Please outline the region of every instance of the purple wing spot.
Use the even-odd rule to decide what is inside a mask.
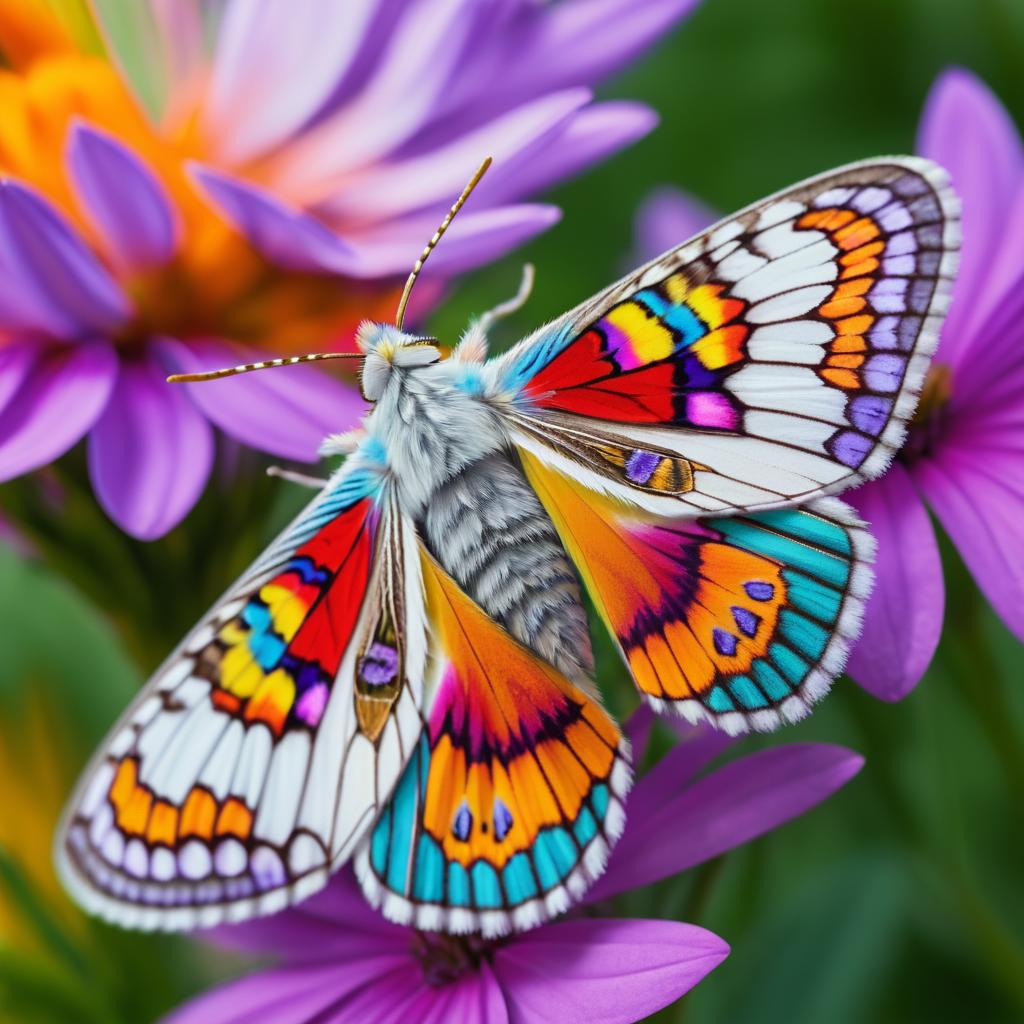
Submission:
[[[886,393],[894,392],[898,389],[904,373],[906,362],[903,357],[889,353],[879,353],[869,360],[864,369],[864,378],[867,385],[871,390]]]
[[[713,641],[715,649],[720,655],[727,656],[733,656],[737,653],[738,639],[734,634],[715,626],[713,632]]]
[[[471,832],[473,820],[472,815],[467,803],[464,800],[460,805],[454,819],[452,827],[452,832],[456,839],[463,842],[468,840]]]
[[[740,631],[745,635],[752,638],[756,635],[760,622],[760,617],[742,606],[733,606],[731,609],[733,616],[735,622]]]
[[[493,820],[494,834],[496,841],[502,842],[511,828],[513,823],[513,818],[511,813],[507,807],[500,798],[496,798],[493,811]]]
[[[303,693],[297,702],[294,713],[297,718],[312,727],[318,725],[326,707],[329,695],[329,687],[321,681],[316,683]]]
[[[370,647],[360,663],[360,676],[366,682],[372,685],[384,685],[390,683],[396,677],[398,666],[398,655],[394,647],[376,641]]]
[[[859,467],[871,449],[874,442],[864,435],[848,430],[841,432],[829,442],[829,449],[836,459],[848,466],[855,469]]]
[[[661,461],[663,457],[654,453],[642,450],[634,450],[628,457],[625,468],[627,477],[631,482],[643,485],[648,482]]]
[[[858,430],[876,437],[885,425],[893,405],[893,400],[874,395],[862,395],[855,398],[851,404],[851,422]]]
[[[744,589],[748,596],[753,600],[764,602],[771,601],[774,595],[774,584],[764,581],[751,581],[744,584]]]

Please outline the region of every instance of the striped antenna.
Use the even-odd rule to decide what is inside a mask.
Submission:
[[[174,374],[167,377],[167,383],[200,382],[215,380],[258,370],[311,362],[342,359],[363,359],[362,353],[347,353],[330,352],[307,354],[299,356],[279,358],[222,369],[204,372]]]
[[[405,285],[396,314],[395,325],[398,329],[402,328],[406,311],[413,287],[428,257],[440,240],[457,214],[478,184],[492,163],[492,157],[486,157],[449,211],[415,263]]]

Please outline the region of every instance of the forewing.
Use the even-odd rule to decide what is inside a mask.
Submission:
[[[630,782],[627,744],[614,722],[594,699],[517,642],[482,611],[426,553],[423,564],[432,641],[429,675],[433,692],[427,725],[391,801],[356,854],[355,867],[368,899],[392,919],[421,929],[492,935],[528,928],[565,910],[603,870],[608,850],[623,826],[623,801]]]
[[[940,167],[918,158],[889,158],[849,166],[803,183],[729,218],[640,269],[488,364],[489,385],[507,412],[516,440],[526,449],[596,490],[609,492],[662,515],[754,511],[804,502],[880,475],[901,444],[920,392],[952,287],[959,237],[958,204]]]
[[[532,485],[551,516],[599,612],[621,650],[640,693],[657,709],[676,711],[692,721],[708,720],[730,732],[773,729],[786,720],[800,719],[825,693],[844,664],[849,645],[856,636],[871,583],[872,539],[852,509],[836,498],[819,499],[802,507],[723,517],[667,519],[642,513],[633,506],[588,490],[527,454],[523,464]]]
[[[149,682],[93,759],[68,806],[57,840],[57,862],[67,886],[86,907],[123,926],[154,929],[181,929],[272,912],[315,891],[349,855],[389,794],[417,740],[424,650],[421,590],[414,543],[376,467],[357,452],[339,474],[211,611]]]

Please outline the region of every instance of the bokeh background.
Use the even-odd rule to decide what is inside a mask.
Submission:
[[[778,831],[691,873],[620,901],[630,914],[679,917],[708,927],[732,943],[733,955],[686,999],[657,1016],[660,1021],[717,1022],[1015,1021],[1024,1019],[1024,878],[1021,837],[1024,784],[1024,659],[1021,647],[987,606],[950,545],[945,545],[946,629],[931,670],[908,699],[884,705],[844,678],[810,719],[788,730],[784,739],[839,742],[867,756],[865,770],[832,800]],[[85,758],[141,682],[204,609],[305,499],[294,487],[263,477],[264,460],[250,452],[224,447],[215,481],[183,526],[148,546],[127,539],[100,513],[85,481],[81,450],[66,458],[59,485],[44,473],[0,487],[0,508],[29,523],[28,538],[0,539],[0,1020],[145,1022],[238,965],[186,940],[125,934],[87,919],[63,896],[49,863],[51,835],[62,801]],[[602,94],[644,100],[661,113],[661,128],[636,146],[553,194],[566,215],[560,225],[523,251],[462,281],[429,324],[440,339],[455,339],[469,317],[513,292],[523,258],[537,264],[538,282],[529,306],[498,328],[503,345],[596,290],[624,269],[632,248],[635,211],[654,186],[673,183],[724,212],[840,162],[911,149],[922,102],[934,77],[949,64],[965,65],[983,77],[1024,124],[1024,4],[1017,0],[872,0],[838,4],[827,0],[706,0],[697,13]],[[634,701],[607,643],[599,678],[611,707],[626,714]],[[740,745],[745,751],[774,742],[756,737]],[[60,504],[61,516],[46,515],[47,502]]]

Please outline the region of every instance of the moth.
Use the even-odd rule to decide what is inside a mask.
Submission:
[[[62,879],[83,906],[122,926],[182,930],[274,912],[313,893],[350,860],[368,900],[389,918],[421,929],[494,935],[528,928],[563,911],[599,876],[624,820],[631,775],[628,744],[596,694],[584,591],[617,644],[639,694],[657,709],[735,733],[798,720],[825,694],[855,639],[871,582],[872,539],[852,509],[833,495],[880,475],[899,449],[924,381],[956,271],[958,206],[943,170],[924,159],[893,157],[849,165],[758,202],[657,258],[495,357],[487,359],[487,330],[524,295],[472,323],[454,350],[401,329],[415,275],[487,165],[468,186],[412,271],[394,325],[364,322],[357,333],[362,388],[369,409],[359,431],[327,439],[324,452],[348,456],[317,495],[174,651],[113,729],[74,793],[59,831],[56,856]],[[192,380],[352,354],[321,353],[200,375]]]

